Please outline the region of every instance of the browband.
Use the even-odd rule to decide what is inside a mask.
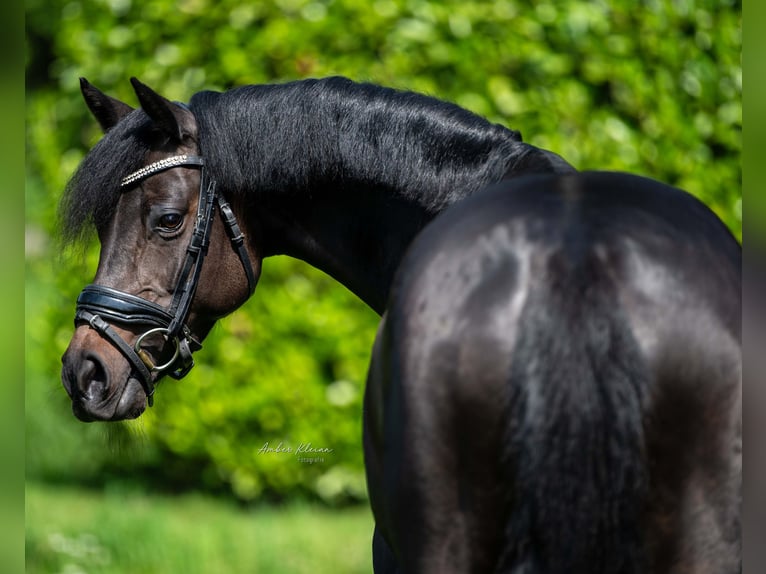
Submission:
[[[203,166],[204,162],[203,157],[191,155],[184,154],[163,159],[148,165],[123,178],[121,182],[121,187],[125,187],[137,182],[141,181],[155,174],[166,170],[172,168],[184,165]]]

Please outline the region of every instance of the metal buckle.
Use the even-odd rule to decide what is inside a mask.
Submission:
[[[173,371],[167,373],[170,377],[176,380],[179,380],[186,376],[195,364],[193,358],[191,347],[187,338],[180,339],[180,366]]]

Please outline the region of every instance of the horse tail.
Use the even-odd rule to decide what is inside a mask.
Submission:
[[[506,574],[598,574],[624,574],[646,572],[641,531],[642,510],[648,488],[648,475],[644,458],[643,407],[648,384],[647,366],[626,318],[619,309],[614,288],[595,255],[575,256],[563,250],[551,255],[540,285],[531,287],[519,320],[519,336],[514,347],[510,378],[511,392],[504,464],[513,485],[501,556],[495,572]]]

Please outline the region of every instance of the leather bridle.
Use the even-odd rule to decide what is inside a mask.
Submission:
[[[121,189],[135,185],[156,174],[180,166],[197,167],[201,170],[199,198],[195,223],[184,261],[179,273],[170,306],[166,308],[140,297],[112,288],[95,284],[87,285],[78,297],[74,324],[86,322],[120,351],[132,366],[148,398],[148,404],[152,407],[155,382],[166,374],[175,379],[183,378],[194,365],[192,353],[201,348],[201,343],[192,333],[186,322],[199,279],[203,262],[208,250],[216,204],[234,249],[238,254],[247,277],[250,296],[255,289],[256,279],[244,242],[244,238],[231,208],[222,196],[217,194],[215,180],[207,181],[203,157],[192,155],[178,155],[152,163],[125,177],[121,183]],[[172,357],[161,365],[156,365],[143,346],[146,339],[159,335],[174,347]],[[144,325],[152,327],[139,336],[131,346],[111,326],[109,321],[125,326]]]

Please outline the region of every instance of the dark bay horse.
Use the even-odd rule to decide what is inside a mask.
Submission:
[[[75,334],[63,358],[62,380],[81,420],[115,420],[139,416],[151,401],[156,381],[167,374],[180,379],[193,366],[192,355],[218,318],[235,310],[253,293],[264,257],[280,253],[298,257],[334,276],[383,316],[373,353],[365,397],[364,444],[369,491],[376,522],[372,554],[376,572],[619,573],[731,573],[740,571],[739,507],[741,467],[740,246],[714,214],[688,194],[648,179],[614,173],[579,173],[557,155],[522,142],[518,133],[490,123],[458,107],[415,94],[334,78],[195,94],[188,105],[169,101],[132,79],[142,109],[135,110],[82,81],[84,99],[106,133],[74,174],[63,200],[64,236],[76,240],[92,222],[102,245],[95,281],[78,298]]]

